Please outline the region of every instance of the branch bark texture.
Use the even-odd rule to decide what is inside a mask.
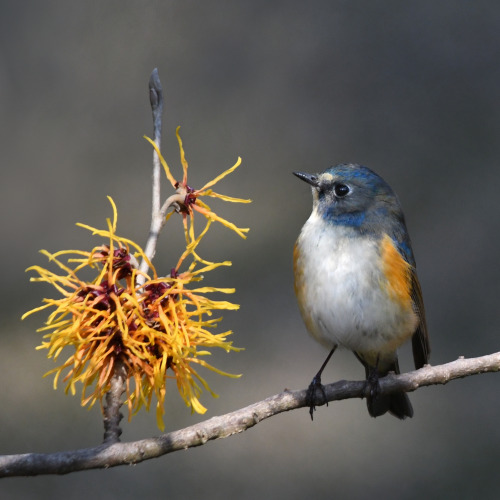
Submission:
[[[227,414],[215,417],[191,426],[156,437],[127,443],[105,443],[97,447],[49,454],[35,453],[0,456],[0,477],[17,476],[30,476],[44,474],[63,474],[84,470],[134,464],[180,450],[203,445],[212,440],[223,438],[242,432],[275,415],[307,406],[306,399],[306,390],[286,391]],[[412,392],[420,387],[447,383],[452,380],[482,373],[500,371],[500,352],[476,358],[462,359],[438,366],[426,366],[419,370],[399,375],[389,375],[379,380],[381,393],[388,393],[397,391]],[[366,396],[367,387],[364,381],[340,381],[325,386],[326,400],[329,402],[352,398],[362,398]],[[325,402],[317,401],[318,406]]]
[[[127,375],[125,366],[121,361],[117,361],[114,368],[114,373],[111,380],[111,385],[110,389],[106,395],[106,404],[103,409],[104,425],[105,430],[104,434],[103,443],[110,444],[119,441],[122,431],[120,427],[120,422],[123,417],[120,411],[122,404],[122,396],[126,390],[126,383]]]

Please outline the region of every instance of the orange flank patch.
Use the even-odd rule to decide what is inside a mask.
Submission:
[[[411,307],[412,302],[411,295],[411,266],[401,255],[396,248],[391,238],[386,233],[382,239],[381,250],[381,255],[383,266],[384,274],[387,279],[387,292],[392,299],[398,302],[404,307]]]

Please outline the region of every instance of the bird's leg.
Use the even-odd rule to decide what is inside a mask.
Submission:
[[[379,356],[378,354],[375,367],[367,366],[367,373],[366,384],[369,389],[371,397],[375,399],[380,393],[379,374],[378,365],[379,367]]]
[[[321,382],[321,376],[324,369],[338,346],[334,346],[328,355],[317,374],[313,378],[307,390],[306,399],[306,403],[309,407],[309,412],[312,421],[313,419],[313,414],[316,408],[315,405],[316,397],[315,399],[317,389],[321,392],[323,400],[323,405],[325,402],[328,407],[328,403],[325,392],[324,387]]]

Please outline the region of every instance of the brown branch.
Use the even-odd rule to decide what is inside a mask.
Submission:
[[[110,384],[110,389],[106,394],[106,404],[103,411],[104,430],[105,428],[103,443],[108,444],[119,442],[122,431],[120,427],[120,422],[123,417],[120,411],[122,404],[122,396],[126,390],[126,385],[127,375],[125,365],[119,360],[115,362],[114,371]]]
[[[93,448],[47,454],[36,453],[0,456],[0,477],[15,476],[29,476],[43,474],[64,474],[84,470],[134,464],[182,449],[205,445],[208,441],[227,437],[242,432],[254,426],[263,420],[283,412],[306,407],[306,390],[286,391],[246,407],[224,415],[215,417],[192,426],[156,437],[133,442],[106,444]],[[398,391],[412,392],[420,387],[447,383],[452,380],[482,373],[500,371],[500,352],[478,358],[462,359],[438,366],[427,366],[419,370],[399,375],[389,375],[379,380],[381,393],[388,393]],[[365,396],[368,389],[364,381],[350,382],[346,380],[324,386],[326,397],[329,402],[352,398],[361,398]],[[310,419],[305,414],[304,419]]]

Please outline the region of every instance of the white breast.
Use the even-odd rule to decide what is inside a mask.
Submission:
[[[380,254],[377,247],[377,243],[373,238],[360,236],[353,228],[328,225],[314,212],[304,226],[297,242],[295,270],[296,290],[302,315],[307,326],[313,337],[328,348],[339,345],[360,353],[365,353],[371,357],[380,355],[388,357],[414,333],[417,319],[413,310],[404,309],[388,295],[385,277],[382,270]]]

